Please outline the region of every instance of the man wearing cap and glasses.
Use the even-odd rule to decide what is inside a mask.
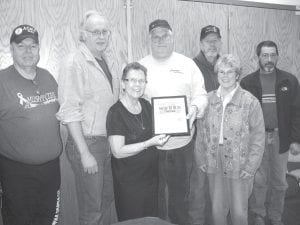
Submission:
[[[222,46],[220,30],[219,28],[213,25],[209,25],[201,28],[200,39],[200,51],[198,55],[193,59],[201,71],[203,75],[205,86],[206,91],[209,92],[217,89],[219,85],[217,77],[217,73],[213,70],[216,62],[220,55]],[[191,204],[191,208],[190,213],[192,218],[196,224],[207,224],[211,216],[210,217],[211,206],[208,191],[208,184],[207,180],[206,175],[200,168],[193,173],[193,181],[191,185],[191,194],[193,201]],[[199,154],[203,146],[202,141],[203,141],[201,129],[202,123],[201,119],[196,121],[197,131],[195,151],[195,159],[197,164],[201,164],[200,163],[201,158]]]
[[[10,48],[13,60],[13,64],[0,72],[0,178],[3,190],[3,196],[2,213],[4,225],[45,225],[56,224],[58,220],[59,206],[60,171],[59,162],[59,156],[62,150],[62,146],[60,135],[59,123],[55,117],[55,114],[59,107],[57,99],[57,85],[55,80],[47,70],[37,67],[39,59],[39,42],[38,33],[35,28],[29,25],[20,25],[13,30],[10,40]]]
[[[193,123],[196,117],[202,115],[207,104],[207,98],[202,75],[200,71],[192,60],[178,53],[174,52],[174,38],[172,29],[167,21],[158,19],[149,24],[149,36],[150,40],[151,54],[139,61],[148,69],[148,81],[145,93],[145,98],[149,100],[153,97],[183,95],[187,96],[188,112],[187,116],[190,120],[191,134],[190,136],[171,137],[165,145],[159,148],[159,165],[160,187],[159,205],[160,215],[163,219],[169,218],[172,223],[179,224],[190,224],[188,213],[189,205],[188,196],[189,198],[190,177],[193,165],[194,151],[194,135],[195,129]],[[168,196],[164,195],[167,187]],[[168,201],[166,205],[166,198]]]
[[[118,74],[113,65],[114,61],[107,58],[106,50],[108,46],[111,35],[108,19],[96,11],[89,11],[85,14],[80,26],[79,46],[77,50],[69,54],[61,64],[58,80],[58,97],[61,105],[56,117],[67,126],[69,135],[66,146],[66,153],[74,171],[76,180],[76,186],[79,209],[79,218],[80,224],[89,225],[110,224],[110,206],[113,201],[113,193],[112,178],[110,164],[110,159],[109,144],[106,135],[106,118],[109,108],[117,101],[119,93],[119,78],[114,74]]]

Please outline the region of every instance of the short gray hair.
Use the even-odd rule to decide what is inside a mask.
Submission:
[[[83,38],[85,34],[84,33],[86,29],[88,20],[90,17],[96,15],[103,18],[108,24],[108,19],[102,14],[100,12],[93,10],[89,10],[91,11],[87,11],[84,15],[80,23],[79,28],[80,29],[79,38],[80,41],[84,41],[85,39]]]
[[[240,59],[236,56],[232,54],[225,54],[221,56],[220,56],[216,63],[214,67],[214,70],[217,74],[220,67],[224,66],[229,67],[234,69],[238,76],[240,76],[242,71]]]

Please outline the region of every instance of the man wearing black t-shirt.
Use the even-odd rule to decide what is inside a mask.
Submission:
[[[3,197],[2,212],[4,225],[48,225],[57,223],[59,210],[59,197],[60,177],[59,156],[62,150],[62,146],[60,135],[59,123],[54,116],[58,109],[57,94],[57,84],[52,76],[47,70],[37,67],[39,59],[39,45],[38,32],[31,25],[20,25],[13,30],[10,40],[10,48],[13,60],[13,64],[0,72],[0,175],[3,191]]]
[[[294,152],[299,148],[300,138],[300,90],[299,83],[296,77],[289,73],[281,70],[276,67],[278,59],[278,49],[276,44],[272,41],[264,41],[258,44],[256,51],[258,57],[260,69],[242,79],[241,86],[252,93],[261,103],[264,116],[266,133],[265,150],[261,165],[255,176],[253,191],[250,201],[250,210],[255,214],[255,225],[264,225],[267,215],[272,225],[282,225],[281,219],[284,205],[285,192],[288,186],[286,180],[287,163],[289,150]],[[265,205],[267,193],[269,191],[269,201],[266,208]]]

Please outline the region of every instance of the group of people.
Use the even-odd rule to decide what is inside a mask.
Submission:
[[[287,163],[289,153],[298,154],[300,150],[299,140],[300,136],[300,95],[299,82],[295,76],[276,67],[279,56],[278,46],[272,41],[261,41],[256,48],[256,53],[258,60],[258,70],[240,79],[241,71],[240,59],[232,54],[221,55],[221,35],[218,27],[209,25],[203,28],[200,35],[200,53],[193,59],[202,72],[205,82],[205,86],[208,93],[209,104],[203,118],[197,120],[197,132],[195,153],[198,170],[198,181],[192,191],[193,196],[196,200],[193,209],[198,205],[198,212],[203,212],[199,215],[209,215],[198,218],[201,223],[227,224],[227,217],[230,211],[231,224],[248,224],[248,212],[253,216],[253,225],[259,225],[269,224],[276,225],[283,225],[282,216],[284,208],[285,192],[288,186],[286,180]],[[208,192],[211,199],[206,198]]]
[[[10,43],[13,64],[0,72],[0,179],[3,191],[2,204],[3,221],[5,225],[56,224],[59,218],[60,184],[59,157],[63,149],[59,126],[60,122],[68,128],[68,135],[65,150],[75,175],[80,224],[89,225],[108,224],[111,206],[105,199],[113,189],[116,212],[119,221],[143,217],[159,217],[175,224],[205,224],[226,225],[229,214],[233,225],[248,225],[248,207],[253,214],[256,225],[263,225],[269,219],[273,225],[282,224],[281,216],[283,211],[285,191],[287,187],[285,176],[289,151],[295,154],[300,153],[300,87],[296,77],[276,67],[279,55],[277,45],[271,41],[262,41],[256,48],[259,65],[258,70],[240,80],[242,73],[240,59],[232,54],[221,54],[221,34],[218,27],[210,25],[202,28],[200,36],[200,52],[193,60],[174,51],[174,36],[172,28],[166,20],[157,19],[149,24],[150,54],[137,62],[129,63],[120,75],[115,63],[105,54],[111,37],[110,24],[106,17],[95,11],[89,11],[84,16],[80,26],[78,49],[67,55],[61,64],[57,83],[49,72],[36,66],[39,60],[39,37],[35,28],[27,24],[16,27],[11,34]],[[190,135],[178,136],[165,134],[153,135],[151,97],[185,96],[187,100],[187,118],[189,122]]]

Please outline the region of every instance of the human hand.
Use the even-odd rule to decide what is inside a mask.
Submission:
[[[293,142],[292,144],[291,142],[289,149],[292,155],[298,155],[300,152],[300,144],[295,142]]]
[[[86,153],[81,154],[81,161],[84,171],[85,172],[89,174],[94,174],[98,172],[98,167],[97,162],[94,156],[89,152],[84,152]]]
[[[188,113],[186,118],[189,119],[189,125],[190,129],[191,129],[194,122],[196,118],[197,114],[197,106],[193,105],[191,105],[189,109],[189,113]]]
[[[240,174],[240,178],[243,179],[247,179],[252,177],[253,175],[248,172],[244,170],[242,170]]]
[[[161,135],[157,135],[153,137],[146,142],[150,143],[147,145],[152,146],[161,146],[165,144],[168,140],[170,137],[170,135],[160,134]]]
[[[300,179],[300,169],[295,169],[297,170],[293,170],[287,173],[293,176],[298,179]]]
[[[200,119],[198,118],[203,118],[205,113],[206,107],[200,107],[199,109],[198,107],[197,118]]]
[[[198,167],[204,172],[208,171],[207,170],[207,165],[205,164]]]

